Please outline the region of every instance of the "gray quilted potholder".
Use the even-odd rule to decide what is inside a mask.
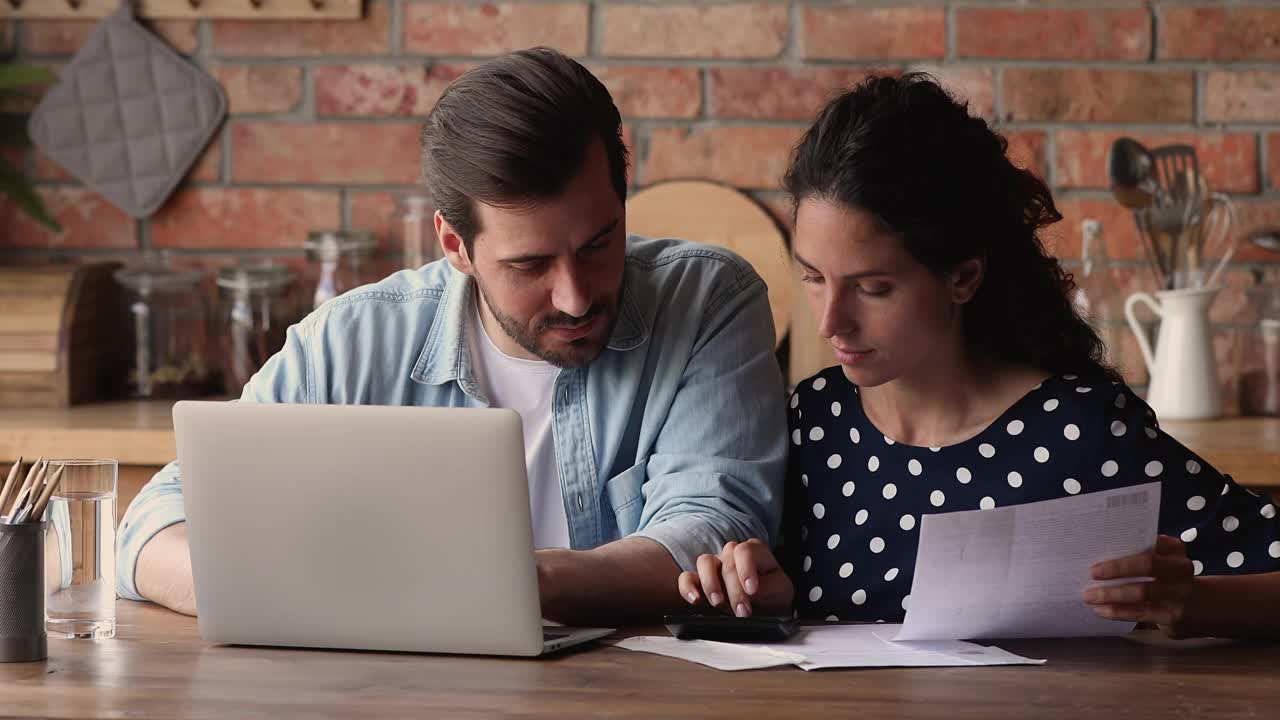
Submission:
[[[227,111],[226,96],[217,82],[135,21],[129,1],[124,1],[120,9],[99,23],[33,112],[28,127],[33,141],[46,155],[132,217],[144,218],[155,212],[175,188],[219,126]]]

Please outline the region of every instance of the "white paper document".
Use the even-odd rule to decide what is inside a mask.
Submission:
[[[629,650],[667,656],[701,664],[720,670],[731,671],[759,669],[797,664],[804,661],[804,657],[784,652],[778,652],[762,647],[704,640],[685,640],[664,636],[637,636],[618,641],[615,646]]]
[[[908,610],[898,641],[1123,635],[1133,629],[1134,623],[1102,619],[1082,600],[1082,591],[1095,583],[1088,572],[1093,563],[1139,553],[1154,547],[1160,503],[1160,482],[1119,489],[997,509],[927,515],[922,518],[919,546]]]
[[[888,624],[806,626],[797,636],[785,642],[763,646],[771,650],[793,653],[804,657],[804,661],[797,665],[804,670],[843,668],[978,666],[986,665],[1042,664],[1046,661],[1018,656],[995,647],[987,647],[963,641],[921,642],[896,642],[892,640],[899,632],[902,626]]]
[[[681,640],[671,637],[632,637],[616,643],[620,648],[657,654],[698,663],[722,670],[743,670],[795,665],[805,670],[844,668],[926,667],[1041,664],[1045,661],[1029,659],[995,648],[959,641],[915,643],[898,643],[890,639],[899,632],[900,624],[807,626],[787,642],[762,645],[741,644],[694,640]]]

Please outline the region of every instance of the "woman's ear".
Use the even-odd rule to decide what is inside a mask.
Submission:
[[[443,253],[453,267],[464,274],[473,275],[474,269],[464,241],[442,214],[437,209],[433,218],[435,230]]]
[[[950,274],[948,283],[952,301],[958,305],[966,304],[973,299],[981,285],[985,275],[985,258],[976,257],[965,261],[956,266]]]

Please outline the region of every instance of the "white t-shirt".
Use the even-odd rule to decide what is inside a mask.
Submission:
[[[492,406],[515,410],[522,420],[530,502],[535,548],[566,548],[570,546],[567,515],[557,466],[553,430],[553,393],[560,368],[542,360],[526,360],[506,355],[492,342],[480,318],[477,298],[476,310],[472,316],[468,336],[476,379]]]

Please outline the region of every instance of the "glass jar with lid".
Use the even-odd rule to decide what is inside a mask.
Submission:
[[[299,318],[289,292],[294,276],[288,267],[279,264],[263,263],[222,268],[216,280],[219,291],[219,314],[222,334],[222,357],[226,391],[238,397],[244,386],[269,358],[283,348],[288,327]]]
[[[1239,351],[1241,369],[1238,380],[1240,414],[1252,416],[1280,416],[1280,285],[1265,283],[1254,286],[1246,291],[1247,302],[1239,329],[1241,344]]]
[[[178,270],[169,268],[163,256],[149,255],[138,266],[117,271],[113,277],[131,292],[130,311],[134,341],[133,360],[129,376],[130,393],[135,397],[177,399],[203,396],[216,391],[218,379],[210,366],[208,347],[208,307],[199,286],[204,274],[198,270]]]
[[[372,258],[376,243],[371,232],[355,230],[351,231],[314,231],[310,233],[305,245],[307,259],[312,266],[310,272],[312,279],[311,308],[317,308],[326,301],[349,290],[371,281]]]
[[[400,249],[400,266],[405,269],[417,269],[440,258],[442,254],[434,227],[434,219],[435,207],[429,195],[419,192],[405,193],[397,198],[396,208],[390,223],[390,247]]]

